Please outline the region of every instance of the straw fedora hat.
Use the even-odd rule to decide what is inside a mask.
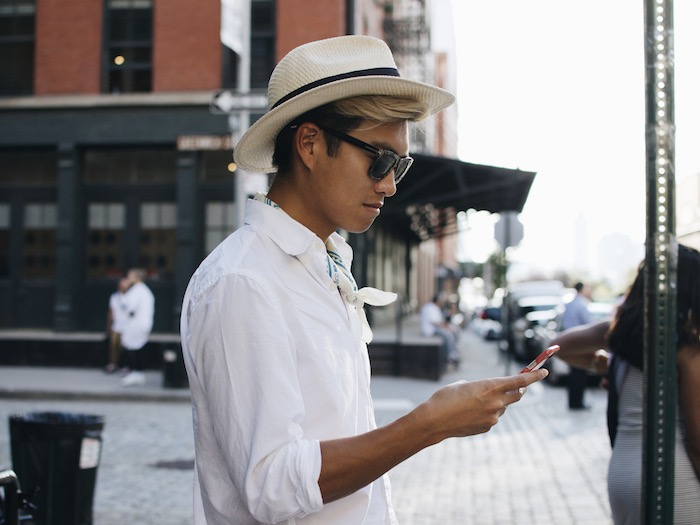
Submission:
[[[285,126],[297,117],[310,110],[334,101],[359,95],[388,95],[415,99],[427,103],[429,115],[440,111],[454,102],[454,96],[443,89],[420,82],[401,78],[389,47],[381,40],[370,36],[351,35],[311,42],[293,49],[280,61],[273,71],[268,86],[268,111],[246,131],[234,149],[234,160],[240,168],[253,172],[270,173],[275,171],[272,161],[276,137]]]

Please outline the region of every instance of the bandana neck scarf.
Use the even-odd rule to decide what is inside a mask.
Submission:
[[[354,307],[362,328],[361,340],[366,343],[371,342],[373,335],[364,310],[364,304],[375,306],[385,306],[394,302],[397,298],[397,294],[370,287],[364,287],[359,289],[354,278],[339,253],[330,236],[325,242],[327,257],[327,268],[328,274],[337,287],[344,300],[350,305]],[[282,210],[277,204],[262,193],[257,193],[254,198],[276,209]]]

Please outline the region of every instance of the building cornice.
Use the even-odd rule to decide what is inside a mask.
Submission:
[[[49,95],[0,98],[0,110],[24,109],[81,108],[112,107],[181,106],[209,106],[214,95],[214,91],[198,91],[196,92],[168,92],[146,93],[110,94],[89,94]]]

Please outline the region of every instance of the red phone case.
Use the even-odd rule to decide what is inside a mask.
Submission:
[[[543,366],[547,359],[554,355],[560,348],[558,345],[554,345],[544,350],[542,353],[541,353],[530,363],[524,368],[519,372],[522,373],[527,372],[539,369]]]

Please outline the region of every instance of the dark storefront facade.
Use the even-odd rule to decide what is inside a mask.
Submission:
[[[133,267],[145,268],[158,304],[154,331],[177,331],[177,304],[189,276],[205,253],[231,231],[234,216],[233,175],[229,169],[231,154],[227,117],[210,113],[208,95],[199,101],[170,103],[139,105],[138,97],[121,97],[118,105],[72,106],[63,98],[56,107],[22,108],[0,112],[0,243],[0,326],[20,328],[51,328],[60,331],[102,331],[105,327],[106,300],[116,286],[117,278]],[[194,136],[210,140],[182,140]]]

